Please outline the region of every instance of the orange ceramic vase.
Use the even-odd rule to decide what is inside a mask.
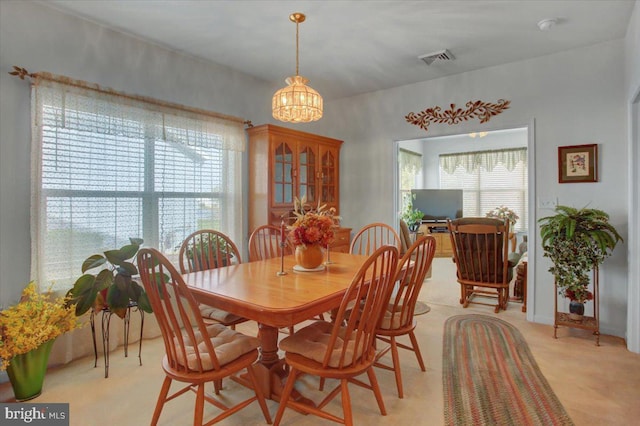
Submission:
[[[300,266],[307,269],[313,269],[319,267],[322,263],[324,258],[323,253],[321,246],[317,245],[309,245],[305,246],[301,245],[296,247],[295,254],[296,263]]]

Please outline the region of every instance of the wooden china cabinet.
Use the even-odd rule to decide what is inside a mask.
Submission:
[[[248,128],[249,142],[249,233],[262,224],[280,225],[281,221],[290,218],[294,205],[294,199],[306,196],[309,205],[316,206],[319,200],[329,208],[334,207],[339,215],[339,157],[342,141],[269,124]],[[335,251],[349,252],[351,228],[340,228],[336,231],[335,240],[330,248]]]

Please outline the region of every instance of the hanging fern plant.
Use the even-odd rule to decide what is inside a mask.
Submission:
[[[580,209],[558,205],[555,210],[557,214],[539,219],[541,226],[540,233],[545,257],[549,257],[554,265],[548,270],[554,275],[560,294],[582,303],[592,297],[588,289],[590,281],[589,274],[593,267],[601,264],[610,255],[617,244],[622,238],[615,228],[609,222],[609,215],[601,210],[584,208]]]

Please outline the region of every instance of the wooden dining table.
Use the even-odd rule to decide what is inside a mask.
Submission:
[[[198,302],[225,310],[229,312],[258,322],[259,331],[258,336],[261,341],[261,354],[256,366],[256,373],[265,396],[272,399],[279,400],[286,372],[284,361],[278,354],[278,330],[282,327],[290,327],[338,307],[354,276],[369,257],[337,252],[331,254],[331,263],[327,264],[323,270],[312,272],[299,272],[294,270],[295,261],[294,256],[288,256],[238,264],[220,268],[184,274],[183,278]],[[280,275],[283,270],[286,274]]]

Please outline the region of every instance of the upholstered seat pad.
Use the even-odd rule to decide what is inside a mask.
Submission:
[[[282,350],[300,355],[318,362],[322,363],[328,350],[329,342],[334,325],[325,321],[318,321],[303,328],[282,340],[279,345]],[[331,351],[331,354],[328,366],[335,368],[341,367],[340,361],[345,343],[344,334],[344,329],[340,329],[334,347]],[[342,367],[350,365],[353,358],[355,341],[352,339],[346,343],[346,353],[344,359],[347,360]]]
[[[248,336],[219,324],[211,324],[206,327],[207,334],[209,339],[212,343],[218,362],[222,366],[259,347],[261,341],[257,338]],[[203,337],[199,331],[194,330],[195,337],[197,348],[201,358],[204,372],[214,368],[212,360]],[[199,371],[196,350],[193,343],[187,333],[183,333],[183,337],[187,356],[187,367],[192,370]],[[182,353],[178,353],[178,362],[184,366],[185,364]]]
[[[402,312],[403,307],[400,303],[394,310],[394,304],[389,304],[383,315],[379,328],[388,330],[392,329],[396,329],[400,327],[406,323],[406,318],[408,314],[408,311]]]
[[[202,317],[214,320],[224,324],[230,324],[236,322],[243,318],[236,315],[220,309],[213,307],[201,304],[199,307],[200,313]]]

